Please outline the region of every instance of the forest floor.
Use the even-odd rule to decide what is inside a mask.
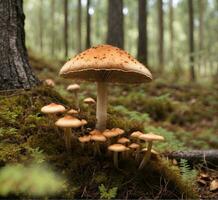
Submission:
[[[210,191],[210,185],[212,181],[218,178],[217,165],[209,168],[204,163],[193,166],[183,160],[177,162],[164,159],[159,156],[152,155],[152,161],[141,171],[137,170],[138,164],[132,157],[120,159],[120,170],[114,169],[111,155],[107,153],[105,145],[101,146],[102,155],[93,156],[93,146],[88,145],[83,148],[77,141],[73,141],[73,149],[70,155],[66,153],[61,135],[61,131],[56,128],[51,120],[40,112],[41,107],[52,102],[58,102],[69,108],[74,108],[73,95],[67,92],[66,87],[73,82],[59,77],[58,72],[63,63],[39,59],[31,55],[30,62],[41,81],[52,77],[56,84],[54,88],[41,86],[31,91],[8,95],[2,94],[0,98],[1,109],[0,114],[0,165],[3,166],[9,163],[28,163],[33,160],[41,162],[47,161],[54,168],[64,176],[68,178],[63,191],[59,195],[66,198],[132,198],[155,198],[162,199],[193,198],[218,199],[218,191]],[[110,86],[109,103],[109,119],[108,128],[118,127],[124,129],[127,135],[136,130],[147,132],[152,131],[165,137],[167,142],[154,144],[154,149],[161,153],[169,151],[193,149],[218,149],[218,99],[218,84],[204,85],[182,83],[178,84],[162,79],[157,79],[152,83],[140,85],[130,85]],[[81,112],[77,117],[88,119],[88,124],[84,130],[79,129],[75,130],[77,135],[82,135],[94,128],[95,120],[95,108],[91,109],[91,116],[87,118],[87,107],[83,105],[82,100],[87,97],[92,97],[96,100],[96,89],[94,83],[81,83],[81,92],[79,93]]]

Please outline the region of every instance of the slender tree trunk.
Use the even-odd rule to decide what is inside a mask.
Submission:
[[[199,5],[199,50],[202,50],[204,45],[203,46],[204,36],[204,11],[205,5],[204,5],[206,1],[204,0],[200,0],[198,1]]]
[[[190,75],[191,81],[195,81],[196,77],[195,77],[194,60],[194,17],[193,2],[192,0],[188,0],[188,6],[189,22],[189,54],[190,70]]]
[[[174,35],[173,22],[174,18],[173,5],[173,0],[169,0],[169,24],[170,40],[170,58],[173,62],[174,58]]]
[[[123,7],[123,0],[108,0],[109,5],[108,6],[108,28],[107,39],[107,43],[118,47],[120,48],[124,48],[124,34],[123,15],[123,11],[122,13]]]
[[[138,60],[147,65],[148,65],[148,61],[147,42],[148,42],[147,37],[147,0],[138,0]]]
[[[87,0],[87,4],[86,17],[86,49],[91,47],[91,15],[89,13],[90,4],[90,0]]]
[[[97,0],[96,6],[95,11],[96,9],[96,18],[95,22],[96,22],[95,26],[96,34],[96,38],[100,38],[100,22],[99,24],[100,20],[100,16],[101,18],[99,11],[101,10],[99,8],[101,3],[103,2],[101,0]]]
[[[39,80],[35,77],[29,64],[28,59],[27,51],[25,47],[24,17],[25,18],[23,11],[23,0],[0,0],[0,28],[1,26],[0,36],[0,90],[10,90],[22,88],[27,89],[39,84]]]
[[[55,0],[51,0],[51,56],[54,57],[55,51]]]
[[[158,61],[159,71],[162,72],[164,71],[164,31],[163,14],[163,2],[162,0],[158,0],[157,5],[158,3],[158,45],[159,43],[158,50],[158,59],[159,57]]]
[[[77,32],[78,36],[77,41],[78,39],[77,44],[77,51],[78,53],[81,52],[82,48],[81,41],[82,36],[80,35],[82,34],[81,29],[81,23],[82,19],[81,21],[82,16],[81,7],[81,0],[78,0],[77,9]]]
[[[68,56],[68,0],[64,0],[64,40],[65,54],[66,59]]]
[[[42,54],[43,50],[43,32],[44,34],[43,27],[43,22],[44,24],[43,19],[43,2],[44,1],[40,0],[39,11],[39,35],[40,47],[40,51]]]

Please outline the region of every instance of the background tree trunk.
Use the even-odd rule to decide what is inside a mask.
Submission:
[[[81,20],[82,16],[81,7],[81,0],[78,0],[77,9],[77,35],[78,33],[77,37],[78,35],[77,40],[78,40],[77,43],[77,51],[78,53],[81,52],[82,48],[81,45],[82,47],[81,42],[81,37],[82,39],[81,34]]]
[[[64,40],[65,54],[66,59],[68,56],[68,0],[64,0]]]
[[[86,49],[91,47],[91,17],[89,13],[90,4],[90,0],[87,0],[87,4],[86,17]]]
[[[148,65],[148,61],[147,44],[147,0],[138,0],[138,56],[138,60],[147,65]]]
[[[174,58],[174,53],[173,55],[174,49],[174,35],[173,22],[174,18],[173,7],[173,0],[169,0],[169,27],[170,39],[169,37],[170,41],[169,39],[170,45],[169,44],[170,50],[170,58],[173,62]]]
[[[191,81],[195,81],[196,77],[195,77],[194,60],[194,16],[192,15],[194,15],[193,11],[194,13],[193,6],[193,2],[192,0],[188,0],[188,6],[189,22],[189,54],[190,70],[190,75]]]
[[[40,51],[42,54],[43,50],[43,2],[44,1],[40,0],[39,11],[39,35],[40,47]]]
[[[0,90],[10,90],[22,88],[30,88],[36,85],[40,82],[34,75],[29,64],[27,52],[25,46],[24,18],[25,18],[23,11],[23,4],[22,0],[2,0],[0,3],[0,25],[1,29],[0,34],[0,73]]]
[[[162,0],[158,0],[157,5],[158,3],[158,45],[159,43],[158,50],[158,63],[159,71],[162,73],[164,70],[164,31],[163,14],[163,4]]]
[[[204,36],[204,14],[205,4],[205,0],[200,0],[198,1],[199,7],[199,48],[200,52],[202,50],[204,45],[203,46]]]
[[[123,11],[122,13],[123,7],[123,0],[108,0],[109,5],[108,6],[108,28],[107,39],[107,43],[118,47],[120,48],[124,48],[124,36],[123,17]]]
[[[55,0],[51,0],[51,56],[54,57],[55,51]]]

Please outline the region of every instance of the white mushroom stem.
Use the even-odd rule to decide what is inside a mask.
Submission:
[[[65,135],[64,140],[65,138],[65,144],[67,151],[70,151],[71,147],[71,128],[66,128],[64,129]]]
[[[96,116],[97,120],[96,129],[102,131],[106,129],[107,113],[107,83],[105,82],[98,82],[97,85],[97,105]]]
[[[147,163],[150,159],[151,155],[152,143],[154,142],[150,141],[148,143],[147,151],[146,151],[142,161],[141,162],[139,166],[139,169],[142,169]]]

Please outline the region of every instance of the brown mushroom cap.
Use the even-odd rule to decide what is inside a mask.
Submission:
[[[164,137],[162,136],[151,133],[147,133],[149,134],[143,134],[139,136],[139,139],[146,141],[163,141],[164,139]]]
[[[68,86],[67,89],[69,91],[76,91],[80,89],[80,85],[76,84],[72,84]]]
[[[143,133],[139,131],[134,131],[136,132],[133,132],[130,136],[134,138],[139,138],[139,136],[143,134]]]
[[[84,135],[86,136],[82,136],[77,139],[82,143],[85,143],[90,141],[91,140],[91,136],[89,135]]]
[[[91,140],[101,142],[105,142],[107,140],[105,136],[101,134],[93,134],[95,135],[91,135]]]
[[[70,109],[67,113],[68,114],[78,114],[78,111],[74,109]]]
[[[133,143],[128,146],[128,147],[132,149],[136,149],[140,148],[140,145],[136,143]]]
[[[50,104],[45,106],[41,108],[41,112],[48,114],[56,113],[63,112],[66,110],[64,106],[59,104],[53,103]]]
[[[86,97],[83,101],[84,103],[89,104],[95,104],[96,102],[93,98],[89,97],[87,99]]]
[[[110,130],[118,135],[120,135],[124,134],[125,131],[123,129],[117,128],[113,128]]]
[[[107,129],[102,133],[105,137],[110,138],[118,136],[118,135],[116,131],[117,130],[111,129],[112,130]]]
[[[128,138],[124,137],[123,137],[119,139],[118,138],[117,143],[124,144],[131,142],[130,141]]]
[[[45,85],[47,85],[51,87],[54,87],[55,86],[55,82],[51,79],[47,79],[44,81]]]
[[[81,126],[82,126],[82,124],[80,120],[74,117],[68,115],[66,116],[65,116],[59,119],[55,122],[55,125],[63,128],[77,128]]]
[[[84,119],[82,119],[81,122],[83,126],[87,124],[88,122]]]
[[[129,150],[130,149],[125,146],[121,144],[113,144],[109,146],[108,145],[108,150],[116,152],[121,152]]]
[[[125,51],[116,47],[109,45],[98,45],[100,46],[93,47],[84,51],[73,58],[64,65],[60,71],[60,75],[66,78],[70,78],[83,80],[90,81],[95,81],[99,82],[102,81],[106,82],[129,83],[138,83],[147,82],[152,80],[152,76],[150,72],[146,67]]]
[[[96,129],[93,130],[88,134],[93,135],[98,134],[102,134],[101,131],[100,131]]]

